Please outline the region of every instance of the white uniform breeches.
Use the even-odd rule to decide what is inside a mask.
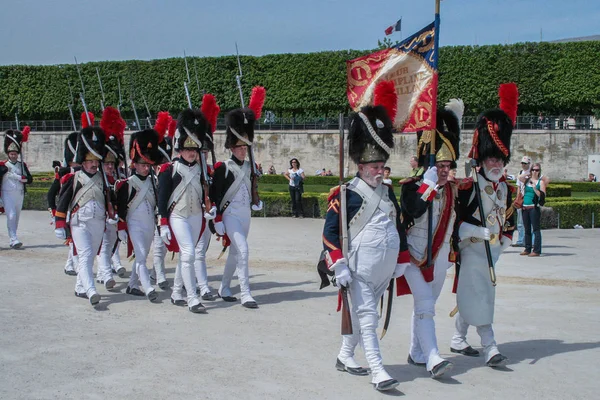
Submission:
[[[167,253],[167,249],[158,231],[158,227],[155,227],[154,235],[153,250],[153,265],[155,272],[156,277],[156,281],[159,283],[163,282],[167,280],[165,270],[165,258]]]
[[[440,357],[437,342],[434,319],[435,313],[435,305],[443,287],[445,281],[447,270],[451,264],[448,260],[448,256],[450,248],[449,244],[444,244],[438,253],[434,267],[434,276],[432,282],[426,282],[420,269],[412,263],[407,268],[404,275],[410,287],[413,297],[414,304],[411,331],[411,337],[410,356],[415,362],[427,364],[427,370],[430,371],[444,359]]]
[[[196,280],[194,267],[195,255],[195,250],[201,231],[203,218],[203,214],[197,214],[186,217],[182,217],[176,214],[172,213],[169,220],[173,235],[176,237],[179,247],[179,261],[176,270],[173,292],[181,295],[183,286],[186,288],[188,305],[193,300],[197,301],[196,286]]]
[[[225,230],[231,241],[219,293],[223,296],[231,296],[231,282],[233,275],[236,269],[240,286],[241,302],[254,301],[251,295],[249,283],[249,272],[248,268],[249,250],[247,241],[250,225],[250,207],[243,208],[241,207],[233,208],[230,206],[223,215],[223,222],[225,226]]]
[[[9,238],[11,244],[18,242],[17,235],[17,230],[21,211],[23,203],[24,195],[22,191],[6,191],[2,193],[2,199],[4,203],[4,206],[7,219],[7,226]]]
[[[100,248],[106,223],[103,215],[102,218],[94,218],[84,221],[76,219],[71,221],[71,232],[75,248],[76,248],[78,261],[77,280],[75,288],[76,292],[81,293],[85,292],[90,297],[97,292],[94,284],[93,271],[94,260]]]
[[[128,234],[133,246],[135,254],[135,258],[129,282],[129,287],[138,289],[138,278],[146,295],[154,290],[151,284],[149,271],[146,264],[148,255],[151,247],[154,236],[154,214],[145,207],[140,205],[134,210],[130,210],[127,219]]]
[[[98,262],[97,275],[98,280],[106,281],[114,278],[113,277],[111,263],[111,258],[117,242],[117,224],[112,225],[107,223],[104,233],[101,246],[100,253],[97,257]]]
[[[211,233],[209,229],[205,229],[195,249],[195,273],[197,281],[198,286],[200,289],[200,296],[212,292],[208,284],[208,280],[206,258],[206,252],[209,246],[210,241],[211,237]]]

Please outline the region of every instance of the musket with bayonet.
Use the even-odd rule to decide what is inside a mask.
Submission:
[[[107,211],[109,220],[116,222],[118,217],[115,212],[110,196],[109,189],[110,191],[110,185],[103,167],[103,160],[98,161],[100,165],[100,169],[103,179],[104,185],[104,189],[105,197],[107,205]],[[92,127],[92,122],[89,115],[85,98],[85,88],[83,80],[79,66],[76,57],[74,57],[78,74],[80,79],[82,90],[80,93],[80,98],[85,114],[89,126]]]
[[[119,113],[121,108],[122,102],[122,94],[121,89],[120,78],[119,76],[117,77],[118,87],[119,101],[117,107],[117,108],[119,111]]]
[[[251,187],[252,205],[260,205],[260,199],[258,193],[258,178],[259,176],[257,166],[255,161],[252,143],[248,147],[249,161],[251,165]],[[241,63],[239,55],[237,43],[235,44],[236,52],[239,74],[236,75],[236,81],[240,95],[241,105],[243,109],[245,106],[243,92],[241,83],[241,79],[243,75],[242,70]]]
[[[70,102],[68,105],[68,107],[73,127],[73,129],[76,133],[77,129],[77,128],[74,116],[73,109],[74,102],[74,98],[71,85],[69,76],[67,74],[67,81],[69,89],[70,95]]]
[[[105,96],[104,94],[102,82],[98,67],[96,67],[97,77],[98,77],[99,85],[101,93],[101,98],[100,103],[102,111],[104,111],[105,107]]]

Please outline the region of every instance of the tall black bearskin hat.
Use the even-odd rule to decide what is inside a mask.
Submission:
[[[153,129],[148,129],[136,132],[131,135],[129,145],[129,153],[132,163],[158,164],[162,161],[163,155],[159,149],[159,133]]]
[[[8,154],[10,152],[16,152],[20,154],[22,149],[22,144],[28,141],[29,134],[30,130],[30,126],[25,126],[23,131],[15,130],[6,130],[4,138],[4,153]]]
[[[397,99],[393,82],[389,81],[383,81],[378,83],[375,91],[374,102],[375,106],[364,106],[358,113],[354,113],[351,117],[348,139],[349,143],[349,157],[357,164],[362,164],[374,162],[387,162],[394,144],[393,135],[393,124],[392,122],[395,117]]]
[[[171,138],[167,137],[167,133],[173,120],[169,112],[162,111],[158,113],[158,114],[154,129],[158,134],[158,150],[161,154],[161,158],[158,163],[163,164],[171,161],[172,149],[172,143]]]
[[[67,167],[70,163],[74,162],[75,157],[77,150],[76,151],[77,145],[77,140],[78,132],[72,132],[66,137],[64,144],[64,166]]]
[[[207,122],[203,114],[198,110],[184,109],[179,115],[177,123],[177,129],[175,136],[174,148],[178,151],[185,149],[195,150],[199,151],[205,147],[205,141],[203,139],[207,129]]]
[[[116,108],[110,107],[106,107],[103,113],[100,125],[104,132],[106,137],[106,155],[104,161],[114,163],[118,165],[120,161],[125,161],[124,136],[124,132],[127,125]]]
[[[104,132],[101,128],[92,126],[94,125],[94,115],[90,112],[87,113],[83,112],[81,116],[82,131],[78,132],[76,150],[75,163],[82,164],[84,161],[93,160],[103,161],[106,151],[105,146],[106,140]]]
[[[435,149],[436,153],[435,162],[446,161],[451,161],[451,169],[457,168],[456,162],[460,156],[459,152],[460,134],[460,123],[464,110],[464,104],[462,100],[458,99],[451,99],[443,109],[438,109],[436,120],[436,138]],[[418,157],[418,165],[425,168],[429,167],[430,154],[431,148],[431,131],[417,131],[418,147],[417,151]]]
[[[500,109],[494,109],[483,112],[478,118],[476,125],[469,157],[478,161],[482,161],[491,157],[502,159],[506,165],[510,160],[510,143],[513,127],[516,122],[518,99],[518,90],[516,84],[513,83],[501,84],[499,88],[500,105]]]
[[[254,136],[254,127],[256,120],[260,119],[264,102],[266,98],[266,91],[264,87],[256,86],[252,90],[249,106],[245,108],[236,109],[231,111],[225,116],[226,130],[226,135],[225,148],[229,149],[235,146],[242,145],[246,145],[250,146],[253,142]]]

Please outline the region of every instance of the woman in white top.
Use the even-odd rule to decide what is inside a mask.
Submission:
[[[290,169],[286,172],[284,174],[289,181],[289,190],[292,203],[292,212],[295,218],[304,218],[304,212],[302,203],[303,183],[305,176],[303,169],[301,169],[298,159],[294,158],[290,160]]]

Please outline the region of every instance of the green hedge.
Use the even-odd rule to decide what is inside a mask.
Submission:
[[[439,72],[439,94],[442,103],[452,97],[461,97],[467,106],[467,115],[477,115],[480,111],[498,106],[497,87],[501,82],[514,81],[520,86],[519,113],[523,115],[537,115],[538,111],[548,114],[596,113],[600,108],[600,41],[564,43],[520,43],[507,45],[442,47],[440,51]],[[253,85],[263,85],[268,89],[265,110],[272,110],[279,116],[304,115],[309,116],[334,117],[340,112],[348,112],[346,93],[346,61],[369,53],[374,50],[342,50],[303,54],[279,54],[260,56],[241,56],[241,62],[244,71],[243,90],[247,97]],[[160,109],[177,113],[187,105],[181,84],[187,76],[183,57],[148,61],[110,61],[81,64],[83,79],[86,84],[86,99],[90,110],[99,114],[101,97],[95,67],[100,69],[107,105],[118,105],[117,77],[121,78],[122,98],[128,100],[133,81],[139,103],[142,93],[146,96],[150,110],[155,115]],[[71,101],[66,76],[70,76],[71,83],[77,86],[77,73],[74,65],[34,66],[0,66],[0,119],[12,120],[19,105],[21,119],[68,119],[67,103]],[[239,95],[235,87],[237,64],[235,56],[217,57],[189,57],[188,62],[197,67],[200,89],[215,94],[223,112],[239,106]],[[198,105],[200,97],[197,86],[192,84],[190,90],[194,104]],[[126,100],[121,109],[125,117],[132,118],[132,108]],[[83,111],[81,104],[76,104],[75,111],[78,115]]]
[[[572,186],[569,184],[554,184],[550,183],[547,188],[546,195],[548,198],[565,197],[570,197],[572,193]]]
[[[573,192],[600,192],[600,183],[596,182],[571,182],[570,184]]]
[[[600,218],[600,201],[565,201],[550,204],[553,214],[552,223],[550,227],[554,228],[558,227],[558,221],[560,218],[560,228],[567,229],[573,228],[577,224],[582,226],[585,228],[592,228],[592,214],[594,214],[595,221],[594,226],[598,227],[599,223],[597,218]]]

